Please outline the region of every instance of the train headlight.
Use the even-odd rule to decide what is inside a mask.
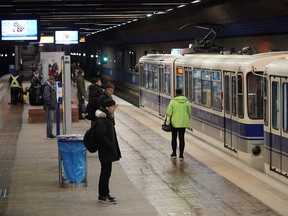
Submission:
[[[260,147],[256,145],[256,147],[255,145],[252,149],[252,153],[254,156],[258,156],[261,152],[262,151],[261,148],[262,147]]]

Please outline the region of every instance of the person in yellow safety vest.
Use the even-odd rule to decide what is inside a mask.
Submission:
[[[10,88],[11,104],[23,103],[22,102],[23,99],[22,94],[22,79],[18,72],[17,72],[13,74],[12,74],[9,79]]]

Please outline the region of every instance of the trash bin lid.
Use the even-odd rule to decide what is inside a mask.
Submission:
[[[57,135],[58,142],[59,141],[83,141],[83,137],[85,137],[81,134],[65,134],[61,135]]]

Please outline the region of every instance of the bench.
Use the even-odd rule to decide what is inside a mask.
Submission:
[[[43,106],[37,106],[29,105],[28,112],[28,122],[31,123],[46,123],[46,113],[43,108]],[[72,103],[71,105],[72,113],[72,122],[79,122],[79,115],[78,108],[77,104]],[[60,107],[60,120],[62,123],[63,119],[63,110],[61,105]],[[54,119],[54,123],[56,119],[56,112],[55,110]]]

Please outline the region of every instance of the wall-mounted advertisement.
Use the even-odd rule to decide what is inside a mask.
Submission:
[[[38,21],[37,19],[14,19],[8,20],[1,20],[1,40],[6,41],[37,41],[39,40]]]

